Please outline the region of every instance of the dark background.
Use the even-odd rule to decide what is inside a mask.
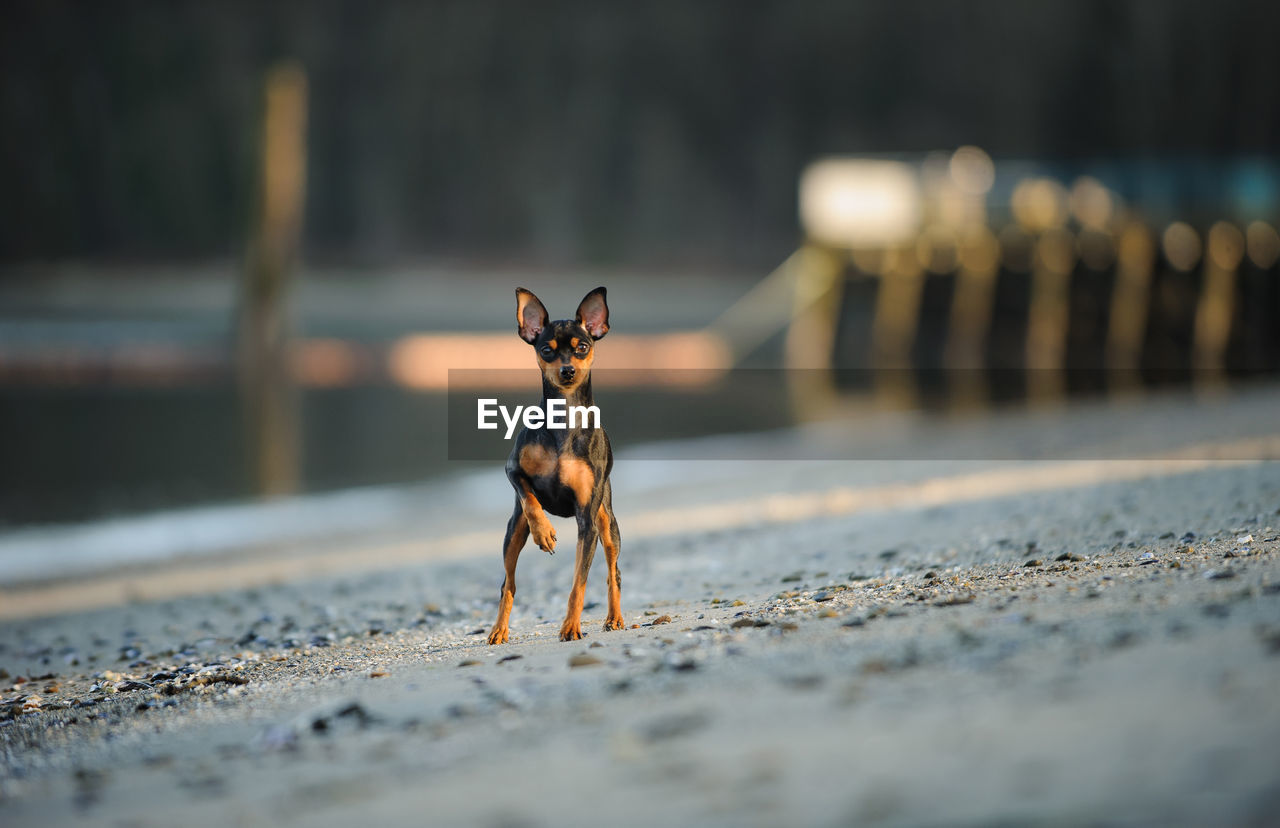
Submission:
[[[238,257],[249,221],[262,71],[275,58],[301,59],[311,83],[307,260],[373,265],[422,256],[532,265],[623,264],[771,268],[794,247],[796,175],[814,157],[829,153],[911,152],[977,143],[995,156],[1045,159],[1271,155],[1280,143],[1280,3],[1185,0],[1007,0],[983,2],[650,2],[646,3],[402,2],[74,2],[7,0],[0,15],[0,263],[79,259],[124,262]]]

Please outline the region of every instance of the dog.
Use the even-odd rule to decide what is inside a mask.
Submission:
[[[518,556],[531,535],[536,546],[553,555],[557,539],[546,513],[577,519],[576,559],[566,615],[560,629],[560,641],[580,640],[585,587],[598,541],[603,548],[608,566],[608,611],[602,628],[606,631],[624,629],[618,567],[621,539],[611,500],[610,475],[614,461],[605,429],[583,417],[579,423],[570,419],[565,429],[523,428],[516,437],[505,471],[515,493],[515,504],[503,540],[504,579],[500,595],[498,615],[487,640],[491,645],[509,641],[509,618],[516,590],[515,574]],[[604,286],[585,295],[572,320],[551,321],[543,303],[530,291],[517,287],[517,333],[533,347],[542,377],[542,409],[552,399],[563,399],[568,407],[593,405],[591,374],[596,345],[609,332],[609,310]]]

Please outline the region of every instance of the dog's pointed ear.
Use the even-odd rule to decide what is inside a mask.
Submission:
[[[517,301],[517,319],[519,336],[528,343],[533,344],[548,324],[548,313],[544,306],[536,296],[525,288],[520,287],[516,289]]]
[[[576,319],[596,341],[603,338],[609,330],[609,312],[606,300],[606,287],[598,287],[585,296],[578,307],[576,314]]]

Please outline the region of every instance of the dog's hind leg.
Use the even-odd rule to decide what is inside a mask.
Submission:
[[[515,575],[518,558],[529,536],[529,526],[520,499],[517,497],[514,511],[508,523],[503,548],[505,575],[500,597],[498,616],[488,638],[489,645],[505,643],[509,640],[509,619],[516,589]]]

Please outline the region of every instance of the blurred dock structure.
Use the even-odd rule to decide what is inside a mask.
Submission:
[[[835,158],[815,162],[799,182],[799,212],[807,235],[803,246],[708,328],[726,341],[736,364],[749,363],[768,338],[785,329],[781,364],[802,378],[803,408],[812,411],[815,398],[835,399],[836,385],[850,381],[892,407],[915,405],[920,385],[941,384],[951,406],[984,401],[990,377],[1016,381],[1021,396],[1038,403],[1059,400],[1074,390],[1111,391],[1172,382],[1219,383],[1228,375],[1275,374],[1280,368],[1280,235],[1280,164],[1265,159],[1074,164],[997,163],[976,146],[918,157]]]

